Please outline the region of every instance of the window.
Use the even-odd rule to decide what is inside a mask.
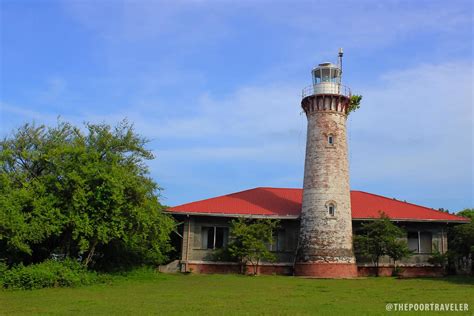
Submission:
[[[333,135],[329,135],[328,138],[328,143],[329,145],[333,145],[334,143],[334,136]]]
[[[432,253],[432,233],[430,232],[420,232],[420,253]]]
[[[320,77],[322,78],[321,81],[324,82],[329,82],[330,80],[330,69],[326,68],[322,68],[321,71],[322,76]]]
[[[222,248],[227,245],[228,237],[228,228],[224,227],[218,227],[212,226],[214,227],[202,227],[201,237],[202,243],[202,249],[213,249]]]
[[[408,232],[407,238],[408,248],[415,253],[419,253],[418,233],[419,232]]]
[[[273,233],[273,243],[269,245],[268,249],[271,251],[285,251],[285,243],[286,237],[285,230],[281,230],[281,229],[274,232]]]
[[[419,231],[415,232],[408,232],[407,239],[409,249],[411,250],[415,253],[432,253],[432,233],[430,232],[422,232]]]
[[[333,203],[329,203],[327,206],[328,212],[330,216],[334,216],[335,214],[335,205]]]
[[[319,84],[321,81],[321,73],[319,69],[317,70],[315,70],[313,74],[314,74],[313,77],[313,84]]]

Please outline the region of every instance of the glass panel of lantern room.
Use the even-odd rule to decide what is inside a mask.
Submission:
[[[338,81],[339,74],[339,70],[340,69],[336,68],[333,70],[332,77],[332,82],[337,83]]]
[[[330,80],[330,69],[328,68],[325,68],[321,69],[321,81],[324,82],[329,82]]]
[[[320,79],[321,75],[320,74],[320,70],[318,69],[313,72],[313,84],[318,84],[320,83]]]

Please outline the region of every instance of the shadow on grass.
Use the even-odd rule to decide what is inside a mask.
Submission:
[[[444,281],[457,284],[465,284],[474,285],[474,276],[464,275],[458,275],[454,276],[447,276],[441,279]]]
[[[437,277],[429,277],[409,278],[404,278],[400,280],[408,280],[413,279],[433,281],[442,281],[454,284],[465,285],[474,285],[474,276],[462,275],[449,275],[451,276]]]

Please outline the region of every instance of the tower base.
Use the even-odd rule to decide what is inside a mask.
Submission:
[[[294,271],[295,276],[302,276],[320,278],[354,278],[358,277],[358,272],[356,263],[330,263],[308,262],[299,262],[295,264]]]

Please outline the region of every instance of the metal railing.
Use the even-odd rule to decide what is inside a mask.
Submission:
[[[330,82],[323,82],[305,87],[302,91],[302,96],[303,98],[308,96],[320,94],[331,94],[342,95],[348,97],[352,96],[351,95],[351,89],[346,86],[341,84]]]

